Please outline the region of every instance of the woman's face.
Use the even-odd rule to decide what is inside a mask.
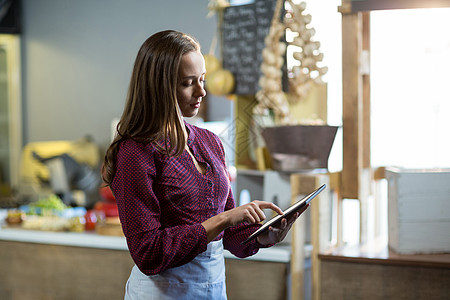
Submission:
[[[182,113],[183,117],[194,117],[198,112],[202,98],[206,96],[206,92],[204,86],[204,79],[206,70],[203,56],[200,52],[194,51],[183,55],[179,69],[179,77],[180,79],[177,88],[177,96],[178,104]]]

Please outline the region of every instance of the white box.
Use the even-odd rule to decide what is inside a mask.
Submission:
[[[441,253],[450,252],[450,169],[438,169],[422,170],[391,168],[386,168],[386,177],[388,181],[388,243],[390,248],[399,253],[408,254],[431,253]]]

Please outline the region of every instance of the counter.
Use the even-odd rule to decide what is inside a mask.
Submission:
[[[396,253],[388,247],[387,240],[379,240],[363,245],[356,245],[334,248],[319,254],[321,273],[321,299],[343,299],[351,294],[351,299],[377,300],[388,299],[449,299],[450,291],[450,253],[434,254],[422,254],[408,255]]]
[[[104,249],[129,251],[124,237],[100,235],[89,232],[84,233],[62,232],[51,232],[19,229],[7,228],[2,228],[0,231],[0,240],[22,242],[30,243],[47,244],[66,246],[82,247]],[[255,255],[244,259],[246,260],[263,261],[282,263],[289,263],[290,259],[290,248],[287,244],[286,246],[277,246],[269,248],[263,248]],[[228,251],[226,249],[224,254],[225,258],[232,259],[237,258]]]
[[[134,264],[129,254],[124,237],[99,235],[94,233],[49,232],[7,228],[1,228],[0,233],[0,294],[2,300],[19,299],[123,299],[125,283]],[[244,259],[235,258],[231,253],[225,251],[225,257],[228,299],[287,299],[289,276],[290,246],[276,246],[271,248],[261,249],[255,256]]]

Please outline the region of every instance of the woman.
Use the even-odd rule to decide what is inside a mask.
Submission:
[[[240,244],[260,226],[259,222],[265,219],[262,209],[271,209],[282,215],[282,210],[270,202],[256,201],[236,208],[229,183],[223,147],[218,137],[212,133],[184,122],[183,117],[195,117],[206,92],[204,88],[205,64],[199,44],[194,38],[183,33],[168,30],[154,34],[145,41],[138,52],[132,74],[125,108],[117,127],[117,135],[106,153],[102,171],[104,180],[111,188],[118,204],[120,218],[131,256],[135,263],[126,287],[125,299],[226,299],[223,247],[241,258],[255,254],[259,248],[268,247],[282,240],[299,214],[288,220],[284,219],[279,228],[274,228],[245,245]]]

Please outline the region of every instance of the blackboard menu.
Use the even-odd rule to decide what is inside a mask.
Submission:
[[[228,7],[224,10],[221,30],[222,36],[222,51],[223,67],[233,73],[236,83],[234,93],[240,95],[248,95],[255,94],[259,89],[260,67],[262,60],[262,51],[265,47],[264,40],[269,32],[277,0],[256,0],[254,3],[246,5]]]
[[[20,33],[21,29],[20,27],[21,5],[21,1],[17,1],[0,1],[0,33]]]

